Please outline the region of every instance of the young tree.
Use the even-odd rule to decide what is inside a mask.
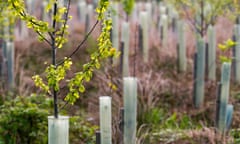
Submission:
[[[134,7],[135,0],[122,0],[123,8],[124,12],[125,11],[127,15],[126,21],[128,21],[129,17],[131,14]]]
[[[171,4],[172,2],[177,8],[180,12],[181,16],[187,19],[193,30],[195,31],[203,37],[206,33],[207,28],[210,24],[214,25],[218,17],[222,15],[231,12],[231,14],[233,9],[231,8],[235,7],[237,9],[238,6],[231,0],[218,0],[217,2],[214,0],[171,0]]]
[[[110,32],[112,23],[110,18],[104,14],[107,9],[109,4],[109,0],[100,0],[97,8],[96,9],[97,14],[97,18],[96,22],[92,28],[85,37],[73,51],[69,56],[67,56],[60,61],[56,60],[57,53],[57,49],[62,48],[63,44],[67,42],[67,38],[66,37],[68,33],[67,29],[68,27],[67,23],[71,16],[69,16],[69,11],[71,0],[67,0],[67,6],[60,6],[58,0],[49,0],[49,1],[44,12],[51,13],[51,23],[44,21],[39,20],[35,17],[27,12],[25,8],[23,0],[7,0],[8,5],[9,9],[13,11],[15,16],[26,22],[27,26],[35,31],[38,35],[39,40],[47,43],[51,47],[52,55],[52,63],[47,66],[45,70],[45,78],[38,75],[33,76],[33,79],[36,85],[41,88],[44,92],[53,97],[54,101],[54,114],[55,118],[58,118],[58,94],[60,91],[60,84],[64,81],[66,82],[69,90],[65,98],[68,103],[73,104],[80,97],[80,93],[85,92],[85,87],[83,83],[91,80],[94,70],[100,68],[101,64],[99,63],[104,59],[115,55],[116,50],[112,48],[112,44],[110,40]],[[99,23],[102,25],[102,31],[98,38],[98,49],[90,55],[90,61],[83,65],[83,70],[78,72],[70,79],[66,79],[66,75],[70,68],[73,63],[71,58],[82,46],[86,41],[89,36]]]

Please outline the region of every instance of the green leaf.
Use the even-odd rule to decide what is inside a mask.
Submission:
[[[128,14],[126,15],[130,15],[131,14],[134,7],[134,5],[135,1],[133,0],[122,0],[123,7],[124,11]]]
[[[232,41],[234,40],[228,39],[226,42],[227,47],[231,47],[230,48],[236,45],[236,42]]]
[[[222,63],[227,62],[231,62],[232,60],[232,59],[225,56],[219,56],[220,60]]]
[[[81,93],[85,92],[85,87],[82,85],[79,86],[79,90]]]
[[[218,48],[223,51],[227,50],[229,48],[227,46],[222,44],[218,44]]]

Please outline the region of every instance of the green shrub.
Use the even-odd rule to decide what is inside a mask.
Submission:
[[[47,143],[47,115],[49,115],[49,111],[51,104],[51,100],[43,96],[39,96],[33,95],[29,97],[18,97],[11,101],[6,101],[0,108],[0,136],[3,142],[3,143],[10,144],[43,144]]]
[[[159,108],[154,108],[150,109],[145,112],[143,112],[139,113],[138,119],[139,125],[140,127],[143,124],[149,124],[153,126],[159,125],[166,117],[166,114],[163,109]]]
[[[47,116],[51,115],[52,105],[53,101],[47,97],[39,95],[32,95],[28,97],[17,97],[10,101],[6,101],[0,108],[0,144],[48,144],[48,121]],[[95,132],[98,127],[93,125],[86,121],[84,117],[76,116],[72,116],[69,123],[70,125],[69,136],[71,144],[77,144],[82,143],[87,144],[91,144],[95,143]]]
[[[233,137],[234,141],[235,144],[240,143],[240,130],[238,129],[233,129],[230,131],[230,135]]]
[[[70,118],[70,132],[69,136],[70,142],[72,144],[79,144],[80,142],[84,144],[95,144],[96,142],[95,136],[95,132],[98,128],[98,127],[93,125],[90,123],[85,121],[83,117],[77,116],[75,116]]]

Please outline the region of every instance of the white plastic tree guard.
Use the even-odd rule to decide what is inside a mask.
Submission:
[[[236,40],[235,53],[232,55],[234,55],[234,59],[235,63],[233,66],[234,66],[234,71],[235,69],[234,74],[234,78],[236,83],[239,84],[240,84],[240,53],[239,55],[240,51],[240,25],[238,24],[237,23],[234,27],[234,33]]]
[[[123,60],[122,73],[123,77],[125,77],[129,76],[129,39],[130,31],[129,22],[123,22],[122,24],[122,28],[121,41],[123,45],[123,52],[122,50],[123,56]]]
[[[101,144],[112,144],[112,125],[111,127],[112,122],[111,107],[111,97],[107,96],[102,96],[99,98],[100,102],[100,129],[101,137],[100,135],[101,139],[100,137],[101,141]]]
[[[216,31],[214,26],[210,25],[209,26],[207,31],[208,41],[208,74],[207,72],[208,79],[213,80],[215,81],[216,79]]]
[[[133,77],[124,77],[123,80],[123,88],[124,106],[124,144],[135,144],[136,142],[136,136],[137,118],[137,78]]]
[[[180,72],[185,72],[187,69],[187,64],[186,49],[186,45],[185,30],[185,24],[183,20],[178,20],[177,23],[177,28],[178,44],[178,67],[180,68],[178,68]]]
[[[198,108],[203,104],[204,100],[204,88],[205,83],[204,79],[205,75],[205,58],[206,54],[205,49],[206,51],[205,44],[202,38],[197,38],[197,50],[196,67],[196,75],[195,80],[194,80],[196,84],[194,90],[195,88],[194,99],[194,104],[196,108]]]
[[[80,22],[84,23],[86,18],[87,10],[87,2],[86,4],[85,0],[80,0],[78,3],[78,9],[79,15],[78,13],[80,21]]]
[[[147,11],[143,11],[141,12],[140,13],[140,25],[142,30],[143,38],[143,60],[146,64],[148,61],[148,57],[149,53],[148,55],[149,51],[148,53],[149,47],[149,32],[148,34],[149,30],[149,26],[148,28],[149,22],[148,17],[149,15]]]
[[[160,23],[159,21],[160,25],[161,26],[159,26],[161,34],[160,35],[161,37],[161,41],[163,48],[166,48],[168,40],[167,37],[168,39],[168,16],[165,14],[161,14],[160,19]]]
[[[221,88],[220,98],[219,116],[218,125],[217,125],[219,130],[222,134],[226,131],[227,115],[227,110],[229,95],[230,83],[231,67],[231,63],[227,63],[225,61],[222,65],[221,84],[222,85]]]
[[[26,2],[28,13],[33,14],[33,13],[35,9],[35,1],[33,0],[27,0]]]
[[[7,60],[7,69],[8,73],[7,71],[8,75],[8,87],[10,88],[14,88],[15,85],[14,78],[15,80],[14,75],[14,57],[15,49],[14,42],[10,41],[7,41],[6,44]]]
[[[53,116],[49,116],[48,119],[48,144],[69,144],[69,117],[67,116],[58,116],[58,118],[56,118]]]

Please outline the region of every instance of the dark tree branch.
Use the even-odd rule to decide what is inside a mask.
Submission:
[[[42,38],[43,38],[44,41],[50,45],[51,45],[51,42],[47,39],[38,31],[36,31],[37,34]]]
[[[63,37],[64,37],[65,30],[68,19],[68,18],[70,7],[71,0],[68,0],[67,9],[67,10],[64,16],[65,16],[63,26],[63,30],[60,36]],[[57,46],[58,48],[60,44],[58,44]]]
[[[59,109],[60,111],[65,108],[68,104],[70,102],[66,101],[63,106],[62,105]]]
[[[69,56],[67,56],[67,59],[71,58],[71,57],[77,53],[77,52],[82,46],[86,41],[90,35],[96,27],[99,22],[98,19],[91,29],[86,35],[82,41],[81,42]],[[62,65],[63,64],[65,60],[60,61],[57,65],[58,67],[58,65]]]
[[[191,16],[189,14],[186,8],[182,5],[182,7],[184,11],[186,17],[190,26],[192,27],[190,28],[194,31],[198,31],[196,32],[200,33],[200,29],[198,29],[196,25],[197,23],[197,22],[193,20]]]
[[[52,52],[52,65],[54,65],[56,70],[56,47],[55,44],[56,40],[55,42],[56,38],[55,40],[56,36],[56,19],[55,19],[57,12],[57,2],[55,2],[54,5],[53,12],[53,16],[52,27],[54,31],[52,33],[52,44],[51,42],[52,46],[51,44]],[[57,118],[58,118],[58,112],[57,97],[57,92],[53,86],[52,91],[53,89],[54,105],[54,117]]]
[[[204,35],[204,2],[205,1],[201,0],[201,34],[200,32],[202,38]]]

